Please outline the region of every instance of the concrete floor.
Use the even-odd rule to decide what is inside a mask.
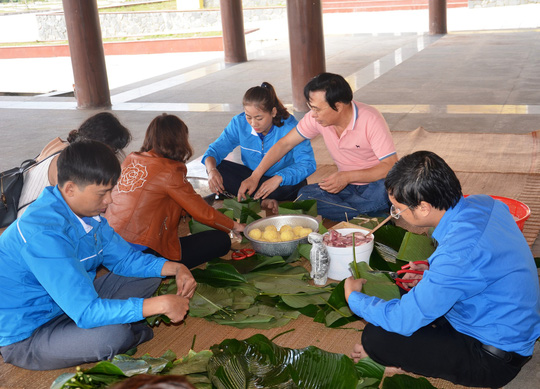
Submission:
[[[392,130],[411,131],[421,126],[430,131],[462,132],[495,133],[526,133],[540,129],[540,25],[526,25],[533,28],[523,28],[523,21],[536,12],[540,24],[540,4],[528,8],[508,7],[497,14],[506,29],[489,29],[484,18],[478,18],[476,26],[485,25],[483,30],[456,29],[446,36],[429,36],[422,31],[394,31],[390,28],[373,34],[355,27],[354,15],[344,15],[341,20],[334,14],[325,38],[327,71],[343,74],[353,86],[355,99],[379,107]],[[136,150],[141,144],[148,122],[163,112],[177,114],[188,124],[196,158],[202,155],[209,143],[216,139],[233,115],[241,111],[241,99],[246,89],[265,81],[272,83],[283,102],[290,105],[292,99],[288,42],[274,27],[274,33],[254,51],[249,52],[249,62],[233,65],[224,65],[220,55],[171,54],[107,58],[113,105],[112,110],[133,133],[134,139],[127,151]],[[95,111],[77,110],[74,98],[54,94],[42,94],[43,82],[58,79],[51,89],[67,93],[71,84],[69,59],[35,59],[30,60],[0,60],[0,92],[9,92],[4,85],[21,85],[41,93],[33,96],[0,96],[0,171],[16,165],[26,158],[35,156],[50,139],[56,136],[64,137]],[[536,347],[534,357],[507,389],[537,388],[540,378],[540,348]],[[540,239],[533,246],[534,256],[540,256]],[[489,17],[493,22],[495,14],[489,9]],[[402,13],[402,19],[412,15]]]

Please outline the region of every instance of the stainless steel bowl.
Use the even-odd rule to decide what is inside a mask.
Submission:
[[[294,240],[282,242],[267,242],[256,240],[250,237],[249,236],[249,232],[256,228],[263,230],[270,225],[274,225],[278,230],[285,225],[290,225],[291,227],[300,226],[310,228],[315,232],[318,232],[319,228],[319,222],[313,217],[305,215],[277,215],[257,220],[247,225],[244,230],[244,234],[251,243],[254,250],[259,253],[269,256],[273,256],[276,255],[285,257],[291,255],[300,243],[308,243],[307,237],[301,238]]]
[[[188,182],[192,185],[195,192],[201,196],[209,205],[213,204],[215,200],[215,194],[211,191],[209,187],[207,178],[186,176]]]

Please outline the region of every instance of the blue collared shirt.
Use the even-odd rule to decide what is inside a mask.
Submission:
[[[517,226],[506,205],[485,195],[476,195],[461,199],[455,207],[446,211],[432,235],[438,242],[437,249],[428,260],[431,266],[418,284],[400,300],[386,301],[360,293],[354,292],[349,296],[349,305],[354,312],[369,322],[390,331],[408,336],[443,315],[457,331],[478,339],[482,343],[526,356],[532,354],[534,345],[540,334],[540,290],[537,271],[532,254],[522,233]]]
[[[93,284],[98,267],[102,265],[118,275],[130,277],[160,277],[163,266],[166,260],[135,251],[109,226],[105,218],[79,218],[70,209],[57,187],[47,187],[36,201],[30,205],[24,215],[9,226],[0,237],[0,313],[0,347],[28,338],[35,329],[65,312],[80,328],[89,328],[106,325],[135,322],[143,319],[142,310],[143,298],[131,298],[124,300],[99,298]]]

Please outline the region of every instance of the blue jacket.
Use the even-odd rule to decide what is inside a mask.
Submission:
[[[540,334],[540,291],[537,270],[530,250],[525,239],[505,204],[484,195],[476,195],[461,199],[455,207],[446,211],[432,235],[438,241],[438,247],[428,260],[430,264],[421,281],[400,300],[384,301],[355,291],[349,296],[349,304],[352,310],[367,321],[390,331],[407,336],[443,315],[457,331],[475,338],[484,344],[527,356],[532,354],[534,345]]]
[[[134,298],[123,300],[99,298],[93,284],[97,269],[101,264],[118,275],[136,277],[161,277],[161,271],[166,260],[135,251],[108,225],[106,219],[98,217],[88,219],[90,224],[86,224],[71,211],[57,187],[47,187],[34,203],[30,205],[22,217],[10,225],[0,237],[0,346],[5,346],[28,338],[35,329],[65,312],[80,328],[89,328],[106,325],[135,322],[143,319],[142,312],[143,298]]]
[[[231,152],[239,145],[241,149],[241,157],[243,164],[252,170],[256,168],[271,147],[297,125],[297,120],[291,114],[281,127],[273,126],[270,132],[262,140],[246,120],[244,112],[234,117],[217,140],[210,145],[202,159],[203,164],[208,156],[214,157],[217,165]],[[298,184],[316,171],[316,164],[310,141],[306,139],[296,146],[266,172],[264,176],[282,176],[281,186]]]

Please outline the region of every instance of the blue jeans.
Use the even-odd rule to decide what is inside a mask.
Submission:
[[[325,218],[336,221],[345,221],[359,215],[379,216],[381,213],[388,212],[390,205],[387,193],[384,184],[384,178],[366,185],[347,185],[340,193],[333,194],[321,189],[318,184],[313,184],[302,187],[299,192],[299,201],[313,199],[317,200],[317,206],[318,214]]]

